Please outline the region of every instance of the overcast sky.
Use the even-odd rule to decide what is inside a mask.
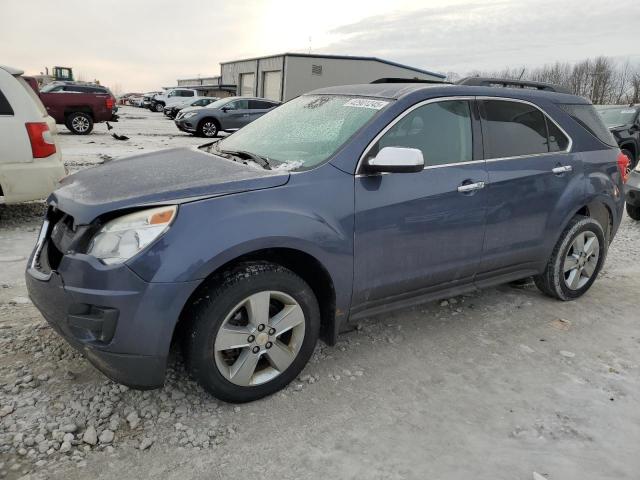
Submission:
[[[640,0],[468,0],[452,1],[328,0],[309,2],[302,0],[226,1],[206,0],[0,0],[0,63],[21,68],[33,75],[55,65],[73,67],[75,74],[85,80],[99,79],[105,85],[125,91],[146,91],[175,84],[176,78],[219,74],[219,62],[287,51],[362,55],[379,57],[434,71],[464,74],[476,70],[497,70],[504,67],[537,66],[558,60],[572,62],[602,54],[640,64]]]

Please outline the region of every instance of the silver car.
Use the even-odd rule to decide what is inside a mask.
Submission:
[[[237,130],[248,124],[278,106],[280,102],[260,98],[244,97],[228,97],[214,102],[203,108],[187,108],[181,110],[175,120],[176,126],[181,130],[189,133],[208,138],[216,137],[220,131],[228,132]]]

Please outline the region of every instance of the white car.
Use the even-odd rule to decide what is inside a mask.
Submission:
[[[152,109],[158,112],[163,112],[165,106],[172,106],[179,103],[184,102],[184,101],[198,96],[198,91],[193,89],[183,88],[173,88],[167,90],[164,92],[155,96],[152,103]]]
[[[22,76],[23,72],[13,68],[0,65],[0,203],[13,203],[46,198],[56,187],[59,180],[67,174],[56,141],[57,132],[55,120],[47,114],[46,110],[37,94]]]

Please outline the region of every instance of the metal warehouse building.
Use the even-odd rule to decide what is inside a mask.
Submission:
[[[375,80],[388,77],[424,80],[441,80],[446,77],[440,74],[373,57],[326,55],[289,53],[221,63],[221,85],[236,85],[236,95],[262,97],[274,100],[285,101],[317,88],[339,85],[362,83],[369,83]]]

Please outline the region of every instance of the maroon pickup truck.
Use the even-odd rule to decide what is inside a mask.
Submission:
[[[36,83],[34,87],[35,79],[26,79],[39,95],[49,115],[55,119],[56,123],[65,125],[72,133],[80,135],[88,134],[92,131],[94,123],[108,121],[117,121],[117,113],[116,99],[107,88],[98,85],[82,84],[67,82],[56,82],[46,85],[38,91]]]

